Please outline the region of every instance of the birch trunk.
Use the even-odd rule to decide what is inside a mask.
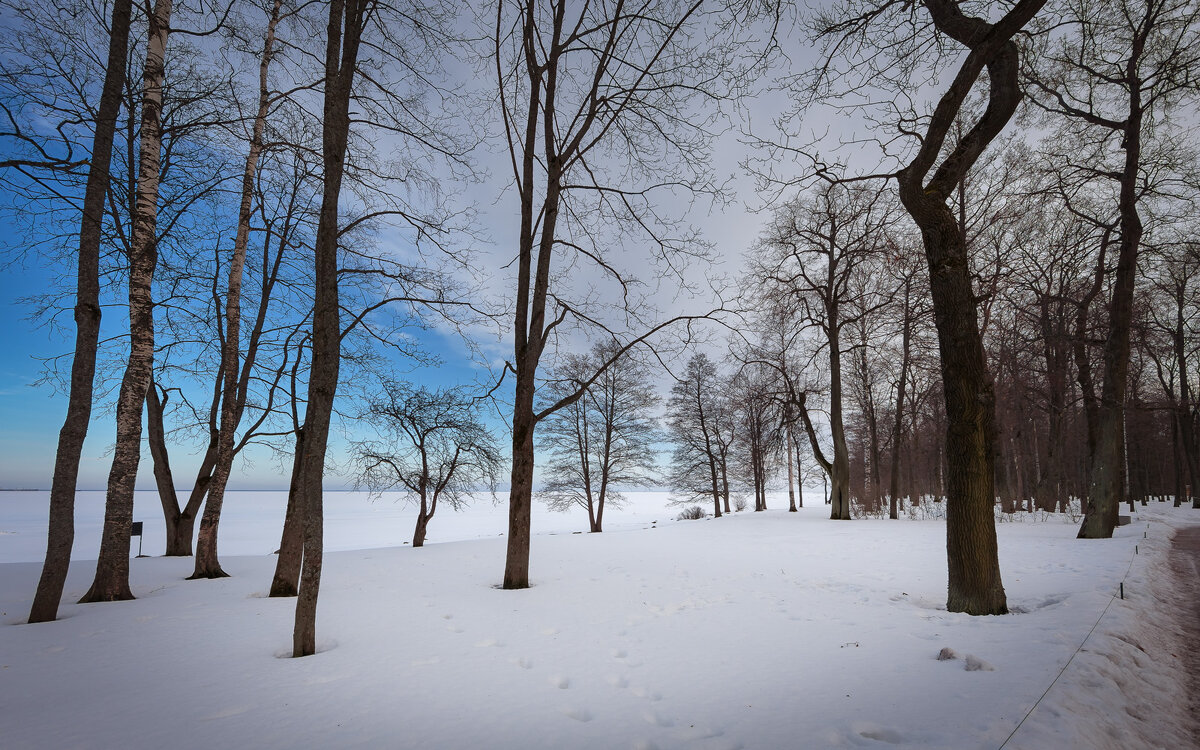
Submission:
[[[263,146],[263,136],[270,103],[268,75],[283,0],[275,0],[272,7],[259,68],[259,99],[243,174],[241,197],[233,254],[230,265],[226,301],[226,332],[222,355],[222,370],[224,377],[216,460],[198,536],[195,566],[191,579],[225,577],[229,575],[220,567],[217,544],[220,515],[234,456],[234,439],[243,411],[239,385],[239,359],[241,343],[241,290],[248,245],[253,203],[255,175]]]
[[[147,50],[143,72],[141,128],[137,191],[130,250],[129,306],[130,354],[119,392],[116,412],[117,430],[116,444],[108,481],[104,528],[94,581],[80,602],[113,601],[133,598],[129,585],[129,547],[133,508],[133,495],[140,459],[143,403],[152,374],[154,347],[152,283],[157,260],[156,236],[161,154],[161,120],[165,54],[172,8],[171,0],[156,0],[149,19]]]

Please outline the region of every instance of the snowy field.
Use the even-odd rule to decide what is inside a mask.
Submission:
[[[7,748],[713,748],[1074,748],[1193,748],[1177,607],[1195,607],[1173,584],[1166,562],[1173,527],[1200,522],[1200,512],[1152,504],[1109,541],[1076,541],[1076,525],[1056,518],[998,525],[1002,569],[1012,616],[975,618],[945,611],[945,523],[935,520],[829,522],[817,493],[802,512],[741,513],[717,520],[676,521],[663,493],[639,493],[626,511],[609,511],[603,535],[580,534],[585,517],[535,511],[530,590],[500,591],[507,509],[486,500],[461,513],[440,510],[425,549],[406,548],[414,515],[405,506],[352,493],[331,493],[327,501],[326,559],[318,619],[318,655],[289,659],[294,600],[267,600],[285,493],[233,493],[222,522],[221,555],[229,580],[186,582],[192,560],[151,557],[131,561],[134,602],[62,606],[58,622],[30,626],[25,621],[44,553],[46,493],[0,493],[0,746]],[[78,600],[92,579],[102,511],[102,493],[81,493],[75,555],[64,601]],[[154,493],[138,493],[135,519],[146,521],[145,552],[161,555],[163,534]],[[946,647],[959,657],[941,662],[935,656]],[[1123,580],[1126,599],[1113,598]]]

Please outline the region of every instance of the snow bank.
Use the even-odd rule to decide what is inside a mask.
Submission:
[[[1070,523],[1006,523],[998,527],[1002,568],[1013,616],[974,618],[945,611],[945,528],[941,521],[829,521],[818,497],[798,514],[777,511],[680,522],[659,493],[637,494],[628,510],[607,516],[604,534],[572,534],[586,526],[582,517],[540,514],[536,517],[530,590],[501,591],[504,509],[485,502],[462,514],[438,515],[430,531],[439,542],[419,550],[398,546],[411,531],[405,509],[348,496],[331,504],[330,547],[319,610],[317,656],[288,659],[294,601],[266,599],[282,508],[262,492],[230,498],[221,549],[229,579],[186,582],[191,560],[156,558],[132,560],[133,602],[64,606],[58,623],[23,625],[39,571],[37,562],[0,563],[0,720],[5,748],[419,747],[454,748],[999,748],[1059,673],[1107,606],[1108,612],[1079,655],[1008,744],[1009,748],[1189,747],[1181,666],[1158,651],[1170,642],[1165,557],[1171,525],[1190,521],[1191,511],[1152,508],[1109,541],[1079,542]],[[16,560],[34,530],[1,507],[0,560]],[[93,566],[82,560],[72,567],[65,600],[74,602],[89,584]],[[1108,606],[1122,578],[1127,599]],[[960,658],[938,660],[944,648]]]

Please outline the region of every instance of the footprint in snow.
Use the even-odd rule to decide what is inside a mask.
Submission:
[[[534,664],[533,659],[526,657],[520,657],[513,660],[513,664],[514,663],[523,669],[529,670],[533,668]]]
[[[627,657],[627,650],[618,648],[612,651],[612,656],[617,659],[623,659]]]
[[[628,677],[621,675],[614,675],[616,674],[607,676],[606,681],[615,688],[622,689],[628,687],[629,683]]]
[[[674,721],[668,717],[657,711],[650,710],[643,713],[643,717],[646,722],[652,725],[665,728],[674,726]]]
[[[474,644],[478,648],[499,647],[503,647],[503,643],[494,638],[487,638]]]
[[[585,708],[579,707],[562,708],[562,713],[568,717],[577,721],[584,722],[588,722],[592,720],[593,716],[591,712]]]
[[[550,684],[560,689],[568,689],[570,686],[570,678],[565,676],[556,675],[549,678]]]
[[[861,728],[856,732],[862,738],[890,744],[901,744],[905,742],[904,736],[894,730],[875,726],[871,727]]]
[[[652,702],[657,702],[661,700],[662,696],[661,694],[640,686],[632,688],[631,692],[635,697],[644,698]]]

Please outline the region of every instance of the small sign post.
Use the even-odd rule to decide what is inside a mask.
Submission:
[[[139,539],[139,545],[138,558],[145,557],[142,553],[143,522],[137,521],[139,522],[132,522],[131,527],[131,537],[136,535]]]

